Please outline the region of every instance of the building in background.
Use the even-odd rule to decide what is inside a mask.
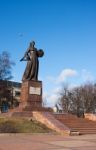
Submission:
[[[10,107],[14,107],[18,105],[19,105],[20,101],[21,87],[21,83],[17,82],[4,80],[0,80],[0,106],[3,107],[2,105],[4,105],[5,108],[5,103],[7,102],[9,106]]]

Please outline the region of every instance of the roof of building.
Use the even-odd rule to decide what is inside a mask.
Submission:
[[[11,87],[9,86],[17,87],[21,87],[21,83],[19,82],[10,81],[4,80],[0,80],[0,84],[1,86],[4,85],[8,86]]]

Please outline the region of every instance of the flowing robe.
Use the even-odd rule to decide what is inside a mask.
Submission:
[[[43,50],[38,50],[38,52],[36,48],[32,49],[29,49],[27,53],[27,63],[23,76],[22,80],[24,81],[27,80],[38,80],[38,74],[39,66],[39,62],[38,57],[42,57],[44,53]]]

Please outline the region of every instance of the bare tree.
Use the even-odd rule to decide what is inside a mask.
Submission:
[[[11,61],[9,53],[7,51],[3,51],[0,55],[0,80],[8,80],[12,78],[12,74],[11,73],[12,67],[15,63],[12,61]]]
[[[70,110],[71,99],[70,98],[71,93],[68,88],[68,87],[67,83],[65,86],[64,84],[60,93],[59,103],[63,110],[63,111],[68,113]]]
[[[60,92],[60,96],[59,103],[60,103],[62,107],[64,112],[75,114],[79,117],[79,116],[83,116],[85,112],[86,114],[86,112],[89,113],[87,112],[95,113],[96,111],[96,84],[88,83],[87,84],[80,86],[77,87],[72,89],[68,89],[68,87],[64,86],[62,91]]]
[[[89,83],[85,84],[82,88],[82,95],[84,102],[84,111],[87,112],[95,112],[96,106],[96,86],[95,85],[91,83]]]
[[[6,79],[6,84],[8,79],[9,81],[12,77],[12,74],[11,73],[12,67],[15,63],[12,61],[11,61],[9,53],[7,51],[3,51],[0,55],[0,107],[2,105],[3,99],[5,101],[6,99],[6,102],[11,101],[12,97],[12,94],[10,90],[5,83],[5,81]],[[3,80],[4,82],[2,82]]]

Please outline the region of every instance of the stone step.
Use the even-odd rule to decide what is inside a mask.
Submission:
[[[53,116],[57,117],[55,118],[57,119],[72,130],[76,130],[77,131],[81,133],[79,134],[96,134],[96,122],[84,119],[85,118],[79,118],[73,115],[64,114],[66,115],[62,114],[57,114]]]
[[[32,117],[32,112],[28,111],[23,111],[21,112],[14,112],[12,115],[12,117]]]
[[[57,119],[60,121],[64,123],[65,122],[69,124],[75,124],[76,123],[78,125],[82,125],[83,123],[83,125],[96,126],[96,123],[87,123],[80,121],[82,122],[74,122],[76,121],[72,122],[68,121],[64,121]]]
[[[44,112],[48,111],[51,112],[52,110],[50,108],[40,107],[27,106],[22,110],[25,111],[46,111]]]

